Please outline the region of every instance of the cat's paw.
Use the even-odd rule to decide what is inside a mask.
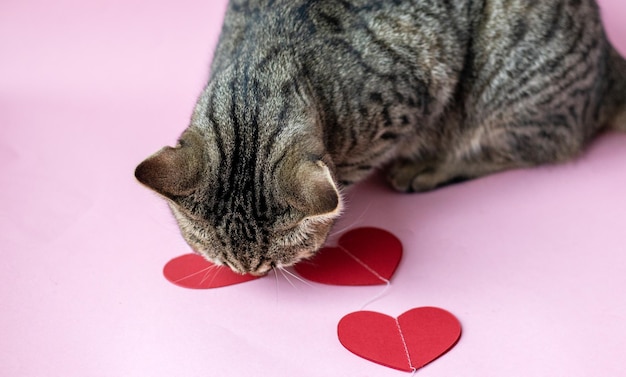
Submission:
[[[438,182],[436,178],[436,170],[433,168],[426,164],[407,160],[398,160],[390,168],[387,175],[387,180],[394,189],[401,192],[419,192],[432,190],[437,186]]]
[[[393,188],[401,192],[426,192],[444,186],[465,181],[470,178],[463,176],[458,176],[451,174],[443,169],[427,164],[405,160],[401,160],[393,164],[388,172],[387,179]]]

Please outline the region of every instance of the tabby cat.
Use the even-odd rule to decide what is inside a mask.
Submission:
[[[138,180],[167,199],[187,243],[208,259],[242,273],[263,274],[275,267],[289,266],[319,250],[342,207],[341,190],[363,179],[375,169],[386,166],[390,185],[402,192],[428,191],[451,182],[478,177],[502,170],[564,161],[576,155],[598,131],[611,124],[626,128],[626,63],[607,41],[594,0],[232,0],[229,5],[212,64],[210,78],[197,103],[189,126],[174,147],[166,147],[139,164],[135,173]]]

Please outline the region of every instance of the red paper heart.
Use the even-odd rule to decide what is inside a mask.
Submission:
[[[461,334],[461,326],[455,316],[445,310],[433,307],[422,307],[412,309],[402,314],[396,319],[380,313],[368,311],[360,311],[349,314],[343,317],[338,324],[338,336],[341,343],[345,348],[357,355],[373,362],[404,371],[414,371],[429,363],[445,353],[455,345]]]
[[[371,285],[386,284],[396,270],[402,256],[402,244],[393,234],[381,229],[369,227],[353,229],[341,236],[338,242],[339,247],[324,247],[311,259],[301,262],[295,266],[295,270],[303,277],[309,280],[325,284],[354,286],[359,285]]]
[[[236,284],[260,278],[258,276],[237,274],[227,267],[223,266],[219,266],[211,263],[201,256],[196,254],[186,254],[170,260],[164,267],[163,272],[166,279],[176,285],[187,288],[200,289],[217,288]]]

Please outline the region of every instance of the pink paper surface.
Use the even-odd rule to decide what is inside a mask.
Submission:
[[[164,202],[134,181],[133,171],[137,163],[164,145],[172,145],[187,123],[196,97],[204,84],[226,2],[220,1],[145,2],[133,0],[55,1],[4,1],[0,8],[0,250],[3,259],[0,265],[0,376],[239,376],[248,374],[274,376],[398,376],[400,372],[370,363],[347,352],[336,339],[337,321],[380,292],[381,287],[338,287],[303,283],[280,275],[216,290],[199,291],[177,288],[162,277],[162,266],[173,257],[189,252]],[[455,314],[463,324],[463,337],[450,354],[418,371],[420,376],[623,376],[626,343],[626,244],[623,237],[626,220],[626,135],[613,133],[601,136],[579,160],[559,166],[507,172],[422,195],[396,195],[377,176],[348,194],[349,207],[337,227],[376,226],[392,231],[404,244],[404,256],[386,295],[366,308],[394,316],[416,306],[439,306]],[[601,0],[610,38],[626,53],[626,4],[621,0]]]

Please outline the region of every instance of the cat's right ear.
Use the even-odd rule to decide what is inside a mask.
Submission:
[[[181,137],[176,147],[165,147],[160,150],[139,164],[135,170],[135,176],[139,182],[158,193],[168,198],[172,199],[189,194],[196,187],[204,169],[205,163],[203,157],[202,137],[192,130],[187,130]]]

